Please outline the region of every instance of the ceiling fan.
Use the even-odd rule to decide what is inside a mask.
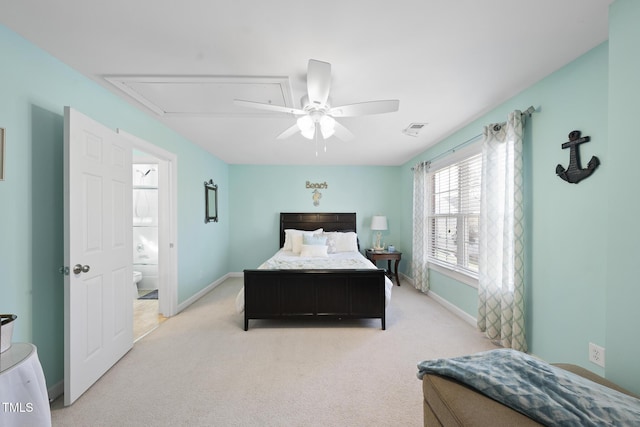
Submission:
[[[235,99],[234,104],[241,106],[291,114],[298,117],[296,124],[287,129],[279,135],[276,139],[285,139],[299,132],[307,139],[317,139],[320,134],[325,140],[334,135],[345,142],[351,139],[355,136],[334,118],[359,116],[392,112],[397,111],[399,107],[399,100],[385,100],[364,102],[334,107],[329,106],[329,96],[331,81],[331,63],[310,59],[308,63],[307,76],[307,94],[301,98],[301,109]]]

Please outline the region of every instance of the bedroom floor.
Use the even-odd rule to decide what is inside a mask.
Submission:
[[[402,287],[395,286],[387,312],[387,331],[381,331],[379,320],[304,322],[251,321],[249,332],[243,330],[243,316],[235,312],[235,298],[242,285],[242,278],[229,278],[179,314],[171,318],[138,341],[132,350],[70,407],[64,408],[59,397],[52,405],[52,425],[104,425],[277,426],[288,425],[311,426],[410,426],[423,425],[421,382],[417,378],[417,364],[424,359],[456,356],[495,348],[480,332],[404,282]]]

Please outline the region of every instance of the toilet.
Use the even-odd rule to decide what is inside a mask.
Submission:
[[[134,299],[138,299],[138,284],[142,279],[142,273],[138,271],[133,271],[133,285]]]

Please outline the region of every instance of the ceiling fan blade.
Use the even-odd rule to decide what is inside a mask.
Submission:
[[[300,132],[299,128],[296,123],[294,125],[284,131],[279,135],[277,137],[278,140],[280,140],[288,138],[299,132]]]
[[[336,120],[334,127],[335,131],[334,135],[339,139],[346,142],[351,140],[355,137],[354,136],[348,129],[337,121]]]
[[[313,104],[321,106],[326,105],[329,94],[331,82],[331,64],[326,62],[310,59],[308,64],[307,79],[307,89],[309,101]]]
[[[281,106],[277,105],[267,104],[244,100],[234,99],[234,104],[238,106],[246,107],[250,108],[266,110],[268,111],[285,113],[297,115],[301,115],[306,114],[303,110],[294,108]]]
[[[399,100],[382,100],[378,101],[371,101],[340,106],[332,108],[329,110],[328,114],[334,117],[349,117],[394,112],[398,110],[399,106]]]

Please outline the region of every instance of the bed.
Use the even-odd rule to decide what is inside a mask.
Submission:
[[[356,213],[280,213],[279,251],[257,269],[244,269],[244,285],[236,299],[236,310],[244,313],[244,331],[248,330],[250,319],[276,319],[280,321],[291,319],[380,319],[382,330],[386,329],[385,309],[389,301],[393,284],[385,274],[384,269],[379,269],[360,253],[356,230]]]
[[[497,427],[502,426],[640,426],[640,399],[628,391],[605,379],[579,366],[570,364],[550,364],[527,354],[509,349],[500,349],[454,358],[423,361],[418,366],[418,378],[422,380],[424,420],[424,426]]]

